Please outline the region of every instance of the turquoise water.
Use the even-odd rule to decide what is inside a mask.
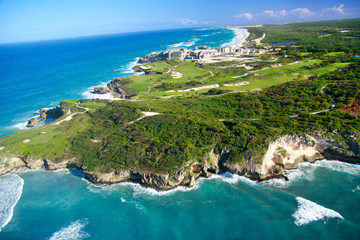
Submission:
[[[236,175],[227,174],[206,179],[200,179],[192,189],[181,188],[168,192],[159,192],[130,183],[124,183],[108,186],[96,186],[81,178],[81,174],[76,172],[62,171],[57,172],[35,171],[19,174],[17,178],[24,181],[21,197],[14,209],[12,220],[0,231],[0,239],[358,239],[360,232],[360,166],[332,161],[320,161],[315,164],[302,164],[299,170],[288,171],[290,181],[274,180],[258,183]],[[14,175],[0,177],[0,183],[6,179]]]

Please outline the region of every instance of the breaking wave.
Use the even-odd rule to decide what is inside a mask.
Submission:
[[[247,37],[249,33],[248,32],[246,29],[234,28],[227,28],[234,32],[235,36],[230,42],[222,44],[221,47],[230,47],[235,48],[239,47],[239,46]]]
[[[332,160],[331,161],[325,160],[320,160],[322,161],[317,161],[312,165],[319,167],[321,167],[336,171],[340,172],[344,172],[353,175],[360,176],[360,165],[357,165],[343,162]]]
[[[191,39],[190,41],[186,42],[182,42],[168,45],[167,48],[173,48],[186,47],[190,47],[196,44],[196,42],[200,40],[201,39],[195,38]]]
[[[78,220],[74,222],[71,223],[68,227],[64,227],[62,228],[58,231],[54,233],[53,234],[50,238],[50,240],[79,240],[84,239],[90,237],[90,234],[81,230],[88,224],[88,220],[86,219],[82,219],[84,220]]]
[[[301,197],[297,197],[296,199],[299,205],[297,211],[291,216],[295,219],[294,223],[298,226],[299,226],[305,225],[313,221],[324,220],[326,221],[330,218],[337,218],[344,219],[340,214],[335,211],[331,209],[326,208],[313,202],[308,200]]]
[[[9,174],[4,176],[0,177],[0,194],[1,192],[0,199],[0,232],[3,227],[4,227],[11,221],[13,214],[13,210],[21,196],[24,182],[22,178],[21,178],[17,175],[13,174]]]

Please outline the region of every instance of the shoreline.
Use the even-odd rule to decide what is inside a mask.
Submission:
[[[3,164],[0,167],[0,175],[4,175],[16,171],[41,168],[52,171],[54,170],[75,168],[82,172],[82,173],[87,180],[95,184],[114,184],[128,181],[139,184],[145,187],[149,187],[158,191],[167,191],[180,186],[189,187],[193,187],[198,179],[202,177],[208,178],[214,175],[218,175],[228,172],[232,174],[237,174],[248,179],[258,181],[280,178],[287,179],[285,172],[292,169],[297,169],[301,163],[306,162],[313,163],[319,160],[327,159],[328,161],[335,160],[352,164],[360,163],[360,159],[358,155],[350,155],[342,152],[342,148],[334,147],[338,145],[335,138],[323,137],[324,132],[315,132],[303,135],[299,134],[287,135],[277,138],[269,143],[268,149],[261,158],[262,162],[260,163],[255,160],[250,160],[243,163],[235,163],[227,161],[230,152],[224,148],[219,155],[214,154],[212,150],[209,154],[210,159],[201,163],[194,161],[190,163],[190,171],[180,168],[170,172],[162,173],[139,169],[125,170],[114,170],[107,172],[87,171],[85,166],[83,167],[77,158],[67,159],[60,162],[56,162],[49,159],[34,159],[24,156],[3,156],[1,160]],[[286,151],[286,155],[281,154],[282,151]]]
[[[227,27],[226,29],[232,30],[235,35],[228,43],[224,43],[227,45],[231,44],[231,46],[236,46],[234,47],[238,48],[242,47],[246,40],[250,35],[250,34],[246,28]],[[82,93],[82,96],[85,96],[85,99],[97,99],[118,100],[123,100],[125,99],[118,98],[111,95],[111,93],[107,94],[97,94],[92,91],[95,87],[102,87],[112,81],[111,79],[109,82],[99,85],[87,88],[90,89],[87,91]],[[143,64],[138,61],[141,57],[136,57],[134,61],[129,62],[126,66],[128,66],[124,73],[131,74],[131,76],[133,76],[142,75],[142,71],[141,73],[137,72],[132,68],[137,65],[141,65]],[[196,46],[196,41],[194,41],[194,37],[188,41],[194,43],[191,45],[185,47]],[[166,49],[170,49],[174,47],[174,45],[179,45],[177,44],[168,44]],[[237,30],[244,30],[245,34],[237,32]],[[240,41],[236,40],[241,36],[241,40]],[[157,52],[153,52],[149,54],[152,54]],[[219,46],[223,46],[225,44],[223,44]],[[184,42],[180,43],[183,44]]]

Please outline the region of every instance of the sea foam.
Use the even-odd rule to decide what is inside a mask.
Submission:
[[[313,221],[324,220],[326,221],[327,219],[332,218],[337,218],[344,219],[340,214],[335,211],[331,209],[326,208],[313,202],[308,200],[301,197],[297,197],[296,199],[299,205],[297,211],[291,216],[295,219],[294,223],[299,226],[305,225]]]
[[[167,48],[173,48],[186,47],[190,47],[196,44],[197,40],[198,42],[199,40],[198,38],[194,38],[189,41],[187,42],[182,42],[168,45]]]
[[[0,177],[0,194],[1,192],[0,199],[0,232],[3,227],[4,227],[11,221],[13,214],[13,210],[21,196],[24,182],[22,178],[21,179],[18,175],[12,174],[7,174],[7,175]]]
[[[257,182],[250,179],[246,177],[238,175],[239,174],[233,174],[227,171],[227,172],[218,175],[216,174],[212,175],[209,179],[217,179],[223,182],[226,182],[230,184],[236,184],[240,181],[253,186],[257,185]]]
[[[221,47],[229,47],[236,48],[247,38],[248,34],[247,30],[246,29],[234,28],[227,28],[234,32],[235,36],[230,42],[222,44]]]
[[[353,175],[360,176],[360,165],[357,165],[343,162],[332,160],[331,161],[325,160],[320,160],[322,161],[317,161],[313,164],[314,166],[326,168],[334,171],[343,172]]]
[[[90,234],[81,230],[88,224],[88,220],[86,219],[82,219],[84,220],[78,220],[76,221],[71,223],[68,227],[64,227],[62,228],[58,231],[54,233],[53,234],[50,238],[50,240],[77,240],[84,239],[90,237]]]

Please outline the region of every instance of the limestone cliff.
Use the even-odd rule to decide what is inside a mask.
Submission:
[[[230,151],[225,149],[218,155],[212,151],[200,162],[189,161],[186,165],[177,170],[167,173],[159,173],[150,171],[136,170],[116,170],[108,172],[83,171],[85,178],[94,183],[111,184],[126,181],[138,182],[145,186],[153,187],[159,190],[166,190],[174,188],[180,185],[192,187],[198,177],[208,177],[214,174],[227,171],[257,180],[264,180],[276,177],[283,177],[284,170],[297,168],[299,163],[304,162],[313,162],[320,159],[337,160],[355,163],[360,163],[360,137],[358,133],[352,132],[335,132],[319,132],[304,134],[295,134],[282,136],[270,143],[265,154],[255,154],[248,159],[244,159],[241,163],[234,163],[229,160]],[[47,170],[52,170],[75,167],[82,168],[79,164],[76,158],[56,162],[46,159],[32,159],[28,157],[19,156],[3,157],[0,160],[0,175],[16,170],[43,168]]]
[[[320,132],[304,134],[285,135],[270,143],[266,152],[262,157],[261,161],[255,158],[244,160],[241,164],[231,162],[226,159],[221,162],[222,168],[231,172],[245,176],[255,180],[264,180],[276,177],[282,177],[285,170],[297,168],[299,163],[304,162],[314,162],[314,161],[326,158],[328,160],[338,160],[353,163],[360,163],[360,145],[358,141],[359,137],[354,133],[347,132],[343,133],[335,131],[333,132]]]

